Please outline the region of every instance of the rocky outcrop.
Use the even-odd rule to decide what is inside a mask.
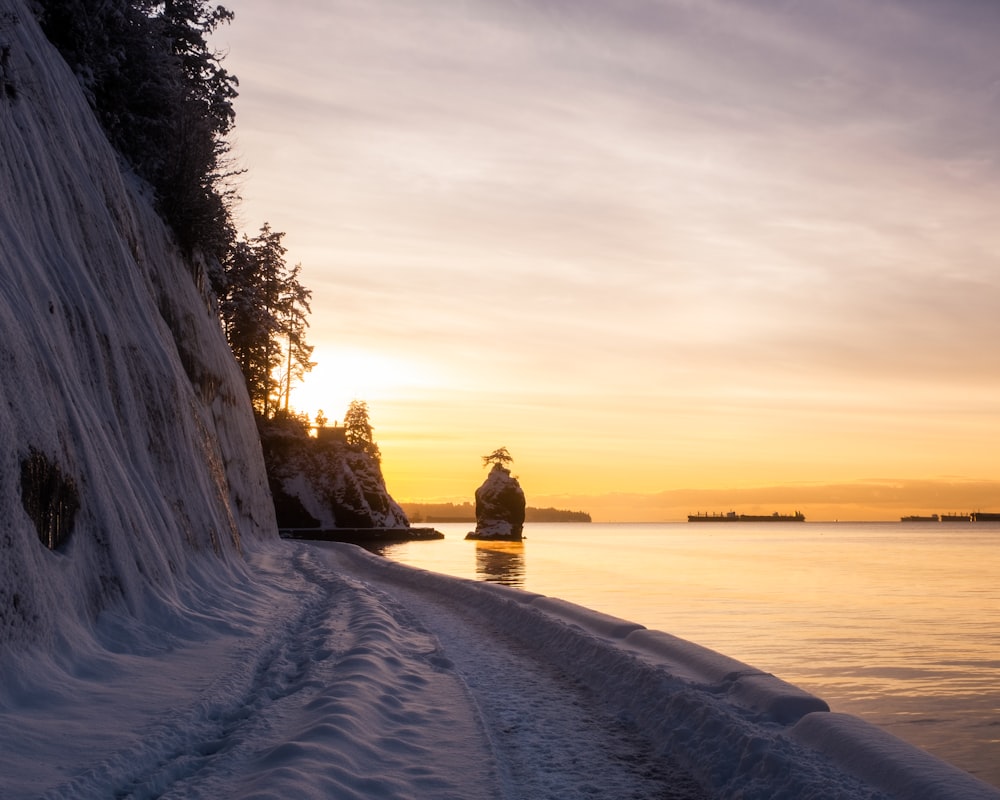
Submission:
[[[475,491],[476,509],[476,530],[467,535],[466,539],[521,540],[522,536],[526,504],[524,494],[516,478],[511,475],[510,470],[496,462],[483,484]]]
[[[284,424],[268,423],[260,433],[279,528],[360,529],[402,529],[411,527],[406,515],[389,494],[378,462],[370,454],[357,450],[341,440],[311,438],[294,420]]]

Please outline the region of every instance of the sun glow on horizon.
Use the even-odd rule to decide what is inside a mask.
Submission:
[[[1000,195],[1000,111],[991,92],[1000,6],[960,3],[946,13],[932,4],[660,4],[498,5],[490,0],[446,0],[417,15],[389,2],[293,4],[277,18],[263,0],[243,0],[236,23],[225,31],[228,64],[240,78],[238,139],[252,166],[243,196],[246,216],[288,231],[289,258],[303,263],[303,282],[313,290],[311,340],[318,366],[291,394],[296,409],[338,421],[354,398],[368,402],[390,492],[401,499],[467,498],[482,478],[478,456],[508,446],[529,497],[600,497],[611,515],[683,516],[656,498],[684,486],[738,492],[809,483],[835,488],[810,500],[836,519],[897,514],[887,484],[865,482],[869,476],[911,476],[936,514],[974,501],[1000,507],[1000,491],[990,495],[1000,445],[999,239],[992,222]],[[981,476],[975,492],[933,476]]]
[[[413,392],[435,387],[442,378],[440,369],[433,365],[416,363],[384,351],[344,348],[318,344],[313,354],[316,365],[301,382],[293,385],[290,404],[296,412],[307,414],[313,420],[320,409],[331,423],[342,419],[352,400],[361,400],[376,408],[379,403],[388,399],[398,401]]]

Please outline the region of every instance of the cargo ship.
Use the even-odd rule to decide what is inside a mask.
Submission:
[[[938,514],[933,514],[928,516],[914,515],[900,517],[902,522],[940,522]]]
[[[966,514],[941,514],[941,522],[1000,522],[1000,512],[985,512],[977,511]]]
[[[738,514],[733,511],[723,514],[700,514],[688,515],[688,522],[804,522],[805,518],[803,514],[797,511],[793,514],[780,514],[776,512],[770,515],[758,515]]]

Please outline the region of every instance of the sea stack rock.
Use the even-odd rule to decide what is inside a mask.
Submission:
[[[484,483],[475,491],[477,525],[475,531],[468,534],[466,539],[520,541],[522,536],[526,505],[524,494],[517,480],[501,462],[495,462]]]

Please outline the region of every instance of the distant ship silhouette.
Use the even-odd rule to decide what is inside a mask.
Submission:
[[[790,515],[783,515],[776,512],[770,515],[758,515],[738,514],[733,511],[723,514],[700,514],[688,515],[688,522],[804,522],[805,518],[803,514],[797,511]]]

